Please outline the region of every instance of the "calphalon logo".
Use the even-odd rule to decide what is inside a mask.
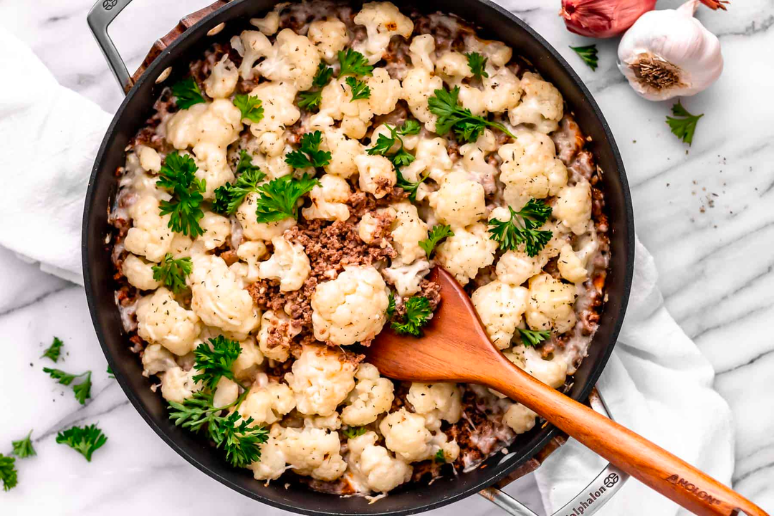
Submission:
[[[683,478],[675,474],[674,474],[665,479],[669,482],[695,495],[700,499],[705,500],[711,504],[720,504],[720,501],[705,491],[701,490],[696,486]]]
[[[600,486],[598,490],[589,492],[586,500],[580,500],[579,505],[569,508],[570,512],[565,513],[565,516],[581,516],[589,510],[606,492],[620,481],[620,476],[616,473],[612,473],[604,479],[604,486]]]
[[[112,10],[117,4],[119,0],[104,0],[102,4],[104,9],[108,11]]]

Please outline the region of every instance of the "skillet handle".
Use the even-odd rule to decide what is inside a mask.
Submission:
[[[91,9],[87,17],[88,24],[107,61],[110,68],[124,92],[128,93],[147,68],[165,49],[188,29],[209,14],[227,4],[229,0],[218,0],[211,5],[182,18],[178,25],[163,37],[156,41],[139,68],[134,75],[130,75],[128,70],[115,45],[108,33],[108,27],[121,12],[133,0],[98,0]],[[157,82],[163,81],[169,73],[165,71],[158,77]],[[216,33],[217,26],[210,31]]]
[[[581,507],[583,516],[590,516],[597,512],[623,485],[630,476],[612,464],[608,464],[591,482],[585,489],[551,516],[571,516],[579,513],[575,510]],[[492,486],[481,490],[479,494],[499,507],[512,516],[539,516],[515,499],[496,487]],[[594,389],[589,399],[591,409],[613,420],[598,390]],[[589,504],[590,492],[594,497]]]

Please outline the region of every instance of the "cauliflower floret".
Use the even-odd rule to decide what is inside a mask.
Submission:
[[[346,401],[347,405],[341,412],[342,422],[350,426],[362,426],[376,421],[378,415],[389,410],[394,398],[393,392],[394,386],[389,379],[380,377],[378,369],[373,365],[366,363],[361,363],[355,375],[357,382],[354,389],[350,393]]]
[[[525,72],[521,80],[521,87],[524,93],[520,104],[509,111],[509,119],[512,125],[527,124],[533,126],[536,131],[547,134],[558,129],[558,124],[563,116],[563,98],[557,88],[552,84],[543,80],[539,75],[531,72]]]
[[[266,59],[255,66],[255,70],[262,76],[271,81],[283,82],[292,87],[297,91],[308,90],[312,85],[313,78],[320,62],[320,56],[312,42],[305,36],[297,34],[291,29],[287,28],[280,31],[270,52],[266,55]]]
[[[566,186],[560,190],[553,208],[553,217],[560,221],[562,225],[570,230],[576,235],[580,235],[586,232],[591,218],[591,210],[592,206],[591,197],[591,188],[589,183],[585,180],[573,186]]]
[[[440,221],[450,225],[454,228],[463,227],[473,224],[485,216],[486,212],[485,192],[483,186],[478,182],[470,178],[468,173],[460,171],[454,171],[445,176],[438,191],[430,195],[430,204],[435,210],[437,216]]]
[[[201,382],[195,382],[192,377],[200,372],[194,369],[186,371],[179,367],[173,367],[160,375],[162,396],[168,401],[182,403],[202,388]]]
[[[214,66],[210,75],[204,82],[205,92],[208,96],[214,99],[226,99],[234,93],[239,76],[238,70],[234,63],[229,59],[228,55],[224,55],[222,59]]]
[[[232,371],[237,379],[247,379],[253,377],[259,367],[264,362],[264,357],[255,342],[255,339],[251,336],[246,337],[248,338],[239,341],[240,347],[240,354],[234,362],[232,366]]]
[[[370,64],[374,64],[381,60],[385,53],[392,37],[400,34],[405,40],[410,37],[414,29],[414,25],[410,18],[402,14],[396,6],[390,2],[369,2],[362,5],[362,9],[354,18],[354,24],[366,26],[367,38],[363,41],[354,43],[353,48],[364,55],[368,60]]]
[[[407,201],[390,205],[395,214],[395,220],[392,225],[391,233],[393,238],[395,248],[398,254],[397,260],[405,264],[411,264],[417,259],[425,256],[424,250],[419,246],[419,242],[428,238],[428,226],[419,216],[416,206]]]
[[[576,316],[574,310],[576,291],[575,286],[556,280],[548,274],[543,273],[533,277],[529,282],[529,305],[526,311],[526,321],[531,328],[541,330],[548,330],[553,329],[560,334],[570,330],[576,324]]]
[[[530,346],[519,345],[512,348],[511,351],[503,353],[506,357],[517,366],[538,380],[555,389],[561,387],[565,382],[567,375],[567,364],[561,357],[555,357],[551,360],[547,360],[543,358],[540,351]]]
[[[512,54],[512,49],[500,41],[479,39],[476,35],[471,33],[465,36],[464,40],[467,52],[476,52],[482,55],[488,59],[488,64],[497,67],[503,67],[511,60]]]
[[[153,270],[151,264],[143,260],[132,254],[128,254],[121,266],[121,270],[131,285],[141,290],[154,290],[160,287],[160,283],[153,278]]]
[[[222,246],[227,240],[231,233],[231,223],[228,218],[206,210],[204,215],[199,222],[200,226],[204,230],[204,234],[196,239],[204,244],[205,249],[212,250]]]
[[[267,175],[267,179],[272,180],[293,173],[293,169],[285,160],[286,154],[294,150],[291,145],[285,144],[279,154],[271,156],[265,154],[260,150],[261,146],[256,139],[250,139],[246,145],[246,150],[252,154],[252,165],[257,166]]]
[[[366,212],[358,223],[358,236],[367,244],[372,245],[385,237],[385,229],[389,229],[395,217],[393,208],[387,207],[368,212]]]
[[[321,149],[331,151],[331,160],[325,167],[326,172],[346,179],[358,172],[357,166],[355,163],[355,158],[360,155],[364,154],[364,149],[362,144],[356,139],[347,138],[340,129],[328,129],[324,131],[324,136]]]
[[[403,98],[407,103],[411,112],[419,121],[424,123],[425,128],[429,131],[434,132],[437,116],[431,113],[429,109],[428,102],[429,97],[433,96],[435,90],[443,88],[443,82],[441,78],[433,75],[427,69],[414,67],[408,71],[402,81]]]
[[[557,267],[562,277],[574,283],[581,283],[588,278],[588,272],[584,262],[574,251],[570,244],[565,244],[562,248],[557,263]]]
[[[296,474],[307,476],[320,480],[329,481],[337,479],[345,472],[347,465],[340,454],[340,440],[337,432],[332,432],[322,429],[305,427],[301,429],[291,428],[285,428],[282,433],[282,448],[286,461],[293,469]]]
[[[290,348],[292,340],[302,329],[292,325],[290,319],[285,313],[281,312],[267,311],[262,315],[260,331],[258,337],[260,349],[264,356],[272,360],[279,362],[284,362],[288,360],[290,352]]]
[[[337,430],[341,428],[342,424],[339,414],[335,412],[328,416],[320,416],[304,417],[304,427],[317,428],[331,430]]]
[[[497,280],[478,288],[472,295],[471,299],[485,328],[488,335],[498,349],[505,349],[509,347],[517,327],[521,324],[522,317],[527,307],[528,290],[524,288],[507,284]]]
[[[193,258],[192,265],[192,271],[189,277],[192,293],[191,307],[205,324],[233,333],[238,338],[243,338],[260,324],[260,311],[254,305],[252,299],[232,270],[230,270],[223,259],[217,256],[209,255],[200,255]]]
[[[158,174],[161,168],[161,157],[155,149],[141,145],[136,148],[141,168],[146,171],[151,173]]]
[[[523,405],[518,403],[513,403],[506,411],[503,415],[503,422],[511,428],[518,435],[525,433],[533,428],[535,425],[537,414]]]
[[[148,342],[160,344],[176,355],[181,356],[191,352],[194,348],[194,342],[201,330],[201,325],[195,312],[187,310],[177,303],[172,293],[168,289],[161,287],[151,295],[143,297],[138,302],[136,313],[138,324],[138,335]]]
[[[383,268],[381,271],[385,278],[393,284],[398,294],[402,297],[409,297],[419,292],[421,280],[429,273],[431,267],[429,261],[423,258],[415,261],[410,265],[405,265],[395,259],[389,268]]]
[[[239,385],[231,379],[225,377],[221,377],[216,387],[213,397],[213,405],[216,407],[224,407],[233,404],[239,398]]]
[[[259,266],[259,276],[264,279],[277,279],[280,283],[280,291],[285,292],[297,290],[301,287],[311,271],[310,263],[302,245],[289,242],[283,237],[276,237],[271,240],[275,251],[269,260],[262,262]]]
[[[348,440],[349,454],[347,460],[351,471],[358,477],[362,478],[369,490],[380,492],[388,492],[411,479],[413,468],[400,459],[393,458],[386,448],[377,445],[378,435],[372,430],[362,435]]]
[[[316,47],[321,57],[329,64],[333,64],[337,59],[337,53],[345,48],[349,40],[346,25],[340,20],[336,18],[327,18],[324,20],[317,20],[311,23],[308,30],[308,36],[310,40]]]
[[[440,76],[447,84],[453,85],[459,85],[464,79],[472,77],[473,74],[468,64],[467,57],[460,52],[450,51],[443,54],[436,60],[435,67],[436,75]]]
[[[488,148],[489,142],[494,143],[494,137],[491,131],[486,130],[479,138],[476,142],[463,145],[459,148],[461,159],[456,163],[455,171],[462,172],[466,174],[468,178],[477,181],[482,187],[485,195],[493,195],[497,190],[496,178],[499,173],[498,168],[491,164],[487,158],[487,152],[483,149]]]
[[[317,219],[346,221],[350,215],[349,209],[346,204],[351,194],[351,189],[348,182],[344,178],[330,174],[326,174],[319,178],[319,185],[315,186],[308,195],[312,203],[310,207],[302,210],[303,217],[307,220]]]
[[[504,193],[505,200],[515,209],[519,209],[531,198],[544,198],[555,195],[567,184],[568,176],[566,166],[556,157],[555,144],[547,135],[532,131],[524,131],[518,133],[518,139],[513,142],[500,147],[498,153],[502,160],[500,180],[506,185]]]
[[[239,69],[239,73],[242,78],[246,80],[252,80],[254,73],[253,66],[257,60],[269,54],[272,49],[272,45],[269,39],[262,32],[247,30],[242,32],[239,36],[232,37],[230,41],[231,45],[239,55],[243,58]]]
[[[409,53],[411,60],[411,64],[416,68],[422,68],[431,73],[434,69],[433,56],[435,49],[435,40],[431,34],[423,34],[413,38],[409,47]]]
[[[302,414],[316,414],[327,416],[335,412],[337,406],[344,400],[355,385],[354,377],[355,371],[355,366],[351,361],[347,361],[344,354],[328,347],[327,346],[304,346],[301,356],[292,364],[292,372],[285,374],[285,379],[295,395],[298,411]]]
[[[427,421],[426,426],[435,426],[434,430],[440,429],[440,419],[453,424],[458,422],[462,414],[460,389],[454,383],[426,383],[412,382],[406,399],[413,406],[416,413],[424,415]]]
[[[516,76],[507,68],[502,68],[494,72],[490,73],[488,78],[483,78],[482,81],[486,111],[494,113],[499,113],[516,107],[519,103],[522,93],[521,84]]]
[[[239,246],[237,250],[237,257],[247,264],[247,273],[243,280],[248,283],[253,283],[259,279],[259,268],[260,260],[267,255],[267,249],[265,243],[258,241],[243,241]]]
[[[280,425],[276,424],[272,426],[268,440],[264,443],[260,445],[261,453],[261,459],[251,464],[247,467],[252,470],[255,479],[268,481],[277,479],[284,473],[288,466],[286,462],[281,439],[283,430]]]
[[[253,425],[272,424],[280,420],[285,415],[295,408],[296,403],[293,392],[287,385],[268,380],[263,386],[256,381],[251,387],[247,395],[238,410],[243,419],[253,418]]]
[[[256,137],[259,151],[270,157],[278,156],[284,153],[285,147],[284,132],[286,128],[296,123],[300,117],[300,110],[293,104],[298,90],[291,84],[284,82],[263,82],[256,86],[249,95],[258,97],[262,102],[262,106],[264,110],[264,116],[257,124],[245,119],[245,123],[249,125],[251,133]]]
[[[479,270],[492,264],[498,245],[496,241],[490,239],[486,224],[477,223],[466,228],[454,228],[454,234],[439,245],[436,251],[435,260],[456,278],[461,285],[465,285],[476,276]]]
[[[178,367],[174,355],[165,348],[159,344],[150,344],[142,351],[143,376],[155,375],[169,370]]]
[[[175,233],[170,246],[169,251],[175,259],[190,257],[190,252],[193,242],[191,238],[186,235]]]
[[[401,172],[404,178],[410,182],[418,182],[425,173],[429,174],[429,178],[438,183],[441,183],[443,179],[452,168],[453,163],[447,152],[447,143],[445,139],[441,138],[419,138],[416,145],[415,159],[409,166],[402,168]],[[417,191],[417,200],[422,200],[428,194],[429,190],[426,184],[422,183]]]
[[[359,172],[359,185],[361,190],[372,194],[378,199],[386,196],[397,182],[397,175],[390,160],[383,156],[362,154],[354,159]]]
[[[251,25],[255,26],[262,33],[267,36],[270,36],[274,34],[278,31],[280,19],[279,12],[275,9],[262,18],[251,18],[250,21]]]
[[[257,201],[260,196],[254,192],[250,192],[237,210],[236,217],[242,227],[244,237],[250,240],[270,241],[275,238],[283,235],[285,231],[296,225],[296,220],[291,217],[274,222],[264,223],[257,222],[256,207]]]
[[[423,460],[431,455],[433,434],[425,427],[425,418],[421,415],[408,412],[404,407],[397,411],[389,414],[381,421],[379,428],[385,439],[386,447],[392,451],[399,457],[408,462],[414,462]]]
[[[402,96],[402,89],[400,81],[391,78],[386,68],[375,68],[371,76],[366,78],[366,83],[370,87],[371,93],[369,100],[369,105],[370,109],[374,115],[385,115],[391,113],[395,108],[398,101]]]
[[[552,239],[544,248],[540,253],[533,257],[528,256],[525,251],[521,250],[507,251],[498,261],[495,270],[498,280],[513,286],[520,286],[530,278],[540,273],[542,269],[548,262],[552,258],[558,254],[559,250],[558,245],[558,241]]]
[[[160,262],[169,250],[173,239],[173,232],[169,227],[170,215],[160,216],[159,200],[154,195],[143,195],[129,207],[129,215],[133,221],[133,227],[129,229],[124,242],[127,251],[136,255],[144,256],[148,260],[152,262]]]
[[[327,341],[339,345],[349,345],[371,339],[381,331],[386,319],[386,311],[389,301],[386,284],[377,270],[372,266],[349,266],[334,280],[318,284],[311,300],[313,310],[312,319],[315,338],[321,341]]]

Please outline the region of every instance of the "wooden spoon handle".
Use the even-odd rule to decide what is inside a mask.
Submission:
[[[729,488],[693,467],[679,458],[633,432],[533,378],[503,358],[500,366],[487,371],[487,377],[479,380],[526,406],[595,452],[653,489],[698,515],[723,516],[745,515],[752,516],[769,516],[762,509]]]

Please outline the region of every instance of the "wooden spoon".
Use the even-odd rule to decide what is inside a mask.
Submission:
[[[511,363],[490,341],[467,294],[451,275],[436,266],[430,278],[441,285],[442,303],[421,338],[400,336],[387,329],[381,333],[367,350],[367,360],[378,368],[382,375],[398,380],[419,381],[440,381],[481,384],[492,388],[523,404],[618,467],[683,507],[699,515],[731,515],[767,516],[764,511],[732,490],[651,442],[537,380]]]

